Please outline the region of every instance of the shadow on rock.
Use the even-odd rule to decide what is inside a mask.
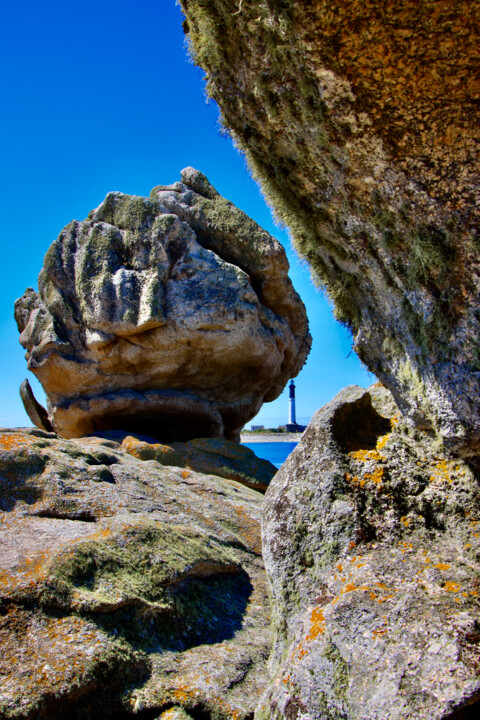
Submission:
[[[250,578],[244,570],[239,568],[238,572],[226,572],[216,576],[198,577],[186,577],[173,585],[170,592],[171,606],[164,612],[156,612],[150,608],[135,605],[102,615],[95,620],[105,630],[121,636],[134,648],[148,653],[166,651],[182,652],[199,645],[215,644],[233,638],[242,627],[244,616],[252,590]]]

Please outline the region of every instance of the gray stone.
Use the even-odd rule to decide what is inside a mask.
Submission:
[[[182,183],[155,188],[150,199],[113,193],[83,222],[72,221],[48,250],[40,276],[38,294],[30,288],[16,303],[15,315],[30,368],[43,385],[47,396],[49,417],[55,431],[68,438],[114,428],[145,434],[171,442],[207,436],[238,440],[240,428],[257,413],[263,402],[278,397],[289,378],[299,373],[311,345],[305,309],[288,277],[288,263],[282,245],[233,205],[220,196],[201,173],[188,167],[182,174]]]
[[[480,706],[480,670],[478,664],[478,644],[480,640],[480,572],[478,562],[480,550],[480,493],[477,479],[466,462],[444,455],[432,436],[408,425],[397,417],[384,418],[372,406],[370,393],[352,385],[341,392],[314,416],[302,439],[274,479],[267,491],[263,531],[264,558],[272,589],[275,644],[270,663],[271,683],[255,714],[258,720],[413,720],[477,717]],[[393,408],[377,386],[373,390],[377,407]]]
[[[25,379],[20,386],[20,395],[25,411],[32,422],[35,426],[48,432],[52,432],[53,428],[48,416],[46,409],[37,401],[34,395],[28,379]]]

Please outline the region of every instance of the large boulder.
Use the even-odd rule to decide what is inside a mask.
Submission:
[[[289,457],[267,490],[263,533],[264,559],[272,590],[275,645],[270,663],[271,681],[255,717],[259,720],[474,720],[480,711],[480,667],[477,659],[480,639],[480,492],[478,480],[465,461],[445,456],[431,435],[415,429],[393,415],[395,407],[380,387],[369,392],[351,385],[316,413],[297,448]]]
[[[480,454],[480,372],[478,339],[480,334],[479,149],[479,27],[477,6],[466,0],[400,0],[392,2],[346,0],[340,3],[273,0],[181,0],[195,60],[206,70],[209,94],[218,102],[225,124],[243,151],[280,219],[290,226],[297,246],[334,302],[337,317],[352,329],[357,354],[393,393],[398,405],[419,427],[433,428],[452,450],[468,457]]]
[[[187,468],[169,467],[106,436],[67,441],[43,430],[32,429],[0,432],[0,716],[6,720],[113,720],[134,718],[246,720],[251,717],[266,683],[266,661],[270,650],[269,605],[261,552],[260,523],[263,495],[234,481],[200,473]]]
[[[182,182],[155,188],[149,198],[112,193],[84,222],[72,221],[49,248],[39,278],[39,292],[28,289],[15,305],[15,315],[30,368],[43,385],[48,398],[49,421],[60,435],[71,438],[111,428],[146,434],[167,441],[182,441],[197,437],[224,437],[237,440],[240,428],[257,413],[263,402],[278,397],[290,377],[297,375],[303,365],[311,344],[305,308],[288,277],[288,263],[282,245],[232,204],[220,196],[203,175],[190,167],[182,172]],[[30,418],[35,403],[29,398]]]

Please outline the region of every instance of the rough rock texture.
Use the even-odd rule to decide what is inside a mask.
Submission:
[[[182,183],[154,188],[150,199],[113,192],[84,222],[72,221],[49,248],[39,278],[39,293],[29,288],[16,304],[15,315],[21,336],[20,341],[27,350],[28,366],[42,383],[49,401],[49,416],[55,431],[66,437],[76,437],[112,428],[147,434],[168,441],[210,436],[237,439],[240,428],[257,413],[263,402],[277,398],[290,377],[298,374],[310,349],[310,338],[305,310],[288,277],[288,263],[282,245],[232,204],[220,196],[203,175],[191,167],[182,171]]]
[[[289,457],[267,490],[263,536],[264,558],[273,594],[276,641],[270,664],[271,682],[255,716],[259,720],[447,720],[477,718],[480,711],[480,487],[477,479],[464,461],[443,456],[431,436],[397,419],[382,416],[373,408],[371,394],[353,385],[337,395],[334,400],[316,413],[297,448]],[[372,392],[374,405],[390,417],[394,411],[379,387]]]
[[[297,246],[333,300],[338,318],[352,328],[357,354],[393,393],[400,408],[421,427],[433,427],[453,451],[468,456],[480,454],[479,274],[479,138],[478,105],[480,97],[479,5],[465,0],[401,0],[394,2],[363,0],[296,2],[289,0],[181,0],[196,61],[206,70],[209,92],[219,104],[226,125],[243,151],[279,217],[291,228]]]
[[[128,454],[119,443],[107,438],[64,440],[41,430],[2,431],[0,443],[0,716],[6,720],[124,720],[131,718],[243,720],[250,717],[265,685],[265,667],[269,649],[269,612],[260,544],[259,519],[263,498],[258,492],[231,481],[161,464]]]
[[[27,378],[21,383],[20,390],[20,396],[26,412],[33,425],[48,432],[52,432],[53,428],[48,416],[46,409],[37,401]]]
[[[121,441],[122,450],[142,460],[155,460],[163,465],[186,468],[200,473],[216,475],[230,480],[234,480],[261,492],[265,492],[277,469],[271,462],[257,457],[253,451],[232,441],[216,439],[200,438],[184,443],[173,443],[169,446],[151,442],[141,436],[133,436],[116,431],[107,431],[103,436]]]

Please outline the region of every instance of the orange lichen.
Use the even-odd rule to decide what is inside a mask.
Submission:
[[[384,461],[387,459],[382,455],[376,449],[370,450],[361,449],[361,450],[350,452],[349,456],[358,461],[365,462],[368,460],[379,461]]]
[[[376,446],[377,451],[379,451],[383,449],[390,439],[391,437],[391,433],[383,436],[378,439]]]
[[[446,583],[445,581],[444,589],[448,592],[458,592],[460,588],[460,585],[454,582],[448,581]]]
[[[384,474],[384,469],[381,467],[376,467],[374,470],[365,472],[364,474],[360,476],[347,473],[344,474],[344,477],[347,482],[356,487],[364,488],[367,483],[372,483],[377,486],[377,490],[381,488]],[[362,450],[357,452],[363,452]]]
[[[316,607],[312,609],[310,617],[310,628],[309,632],[306,637],[306,641],[311,642],[316,639],[319,635],[324,633],[325,629],[325,623],[324,612],[321,607]]]
[[[365,473],[364,478],[367,482],[372,482],[378,486],[381,486],[383,477],[384,471],[382,467],[377,467],[373,472],[369,473]]]
[[[444,459],[440,459],[434,463],[432,469],[433,473],[430,477],[430,482],[439,481],[445,481],[449,483],[453,483],[452,473],[460,469],[454,465],[456,464],[452,461],[448,461]]]
[[[0,436],[0,451],[3,450],[9,451],[18,449],[32,444],[32,440],[26,436],[19,433],[12,433],[10,434],[5,434]]]
[[[447,570],[451,568],[450,564],[442,563],[438,563],[433,566],[434,567],[440,570]]]
[[[242,506],[238,505],[239,506],[232,506],[239,520],[238,533],[240,536],[253,551],[261,555],[262,548],[260,523],[253,519],[245,510]]]
[[[366,481],[359,477],[355,475],[351,475],[345,472],[344,476],[345,480],[351,484],[357,487],[364,487],[366,483]]]

